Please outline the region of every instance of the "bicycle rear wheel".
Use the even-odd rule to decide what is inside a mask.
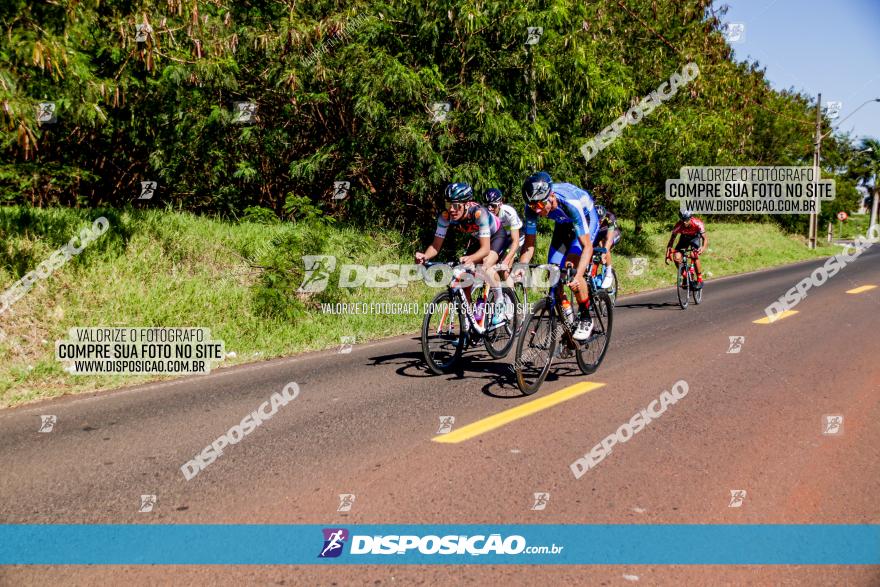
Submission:
[[[530,395],[537,391],[546,377],[552,362],[554,352],[558,341],[555,335],[556,316],[550,305],[549,300],[545,298],[537,302],[534,307],[534,311],[525,318],[521,333],[517,341],[514,366],[518,388],[525,394]]]
[[[684,260],[677,270],[677,291],[679,303],[682,309],[686,309],[689,301],[690,285]]]
[[[464,309],[450,291],[440,293],[435,297],[424,316],[421,335],[423,354],[427,364],[432,372],[439,375],[448,372],[460,358],[464,350],[467,334],[464,328]]]
[[[486,350],[492,357],[497,359],[505,357],[510,351],[514,343],[520,320],[519,311],[516,295],[511,288],[505,287],[502,290],[502,300],[495,300],[494,290],[490,290],[487,305],[487,311],[485,323],[487,326],[487,330],[483,337]],[[498,309],[504,312],[500,322],[496,327],[491,326],[495,314]]]
[[[579,344],[576,354],[578,366],[583,374],[592,374],[599,368],[607,352],[610,341],[613,323],[613,311],[614,305],[611,298],[607,292],[601,290],[594,293],[591,297],[590,318],[593,324],[593,331],[585,341]]]

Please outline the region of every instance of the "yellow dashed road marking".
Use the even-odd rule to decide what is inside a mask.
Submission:
[[[758,320],[753,321],[753,323],[760,324],[770,324],[777,321],[788,317],[798,313],[798,311],[791,310],[787,310],[777,315],[773,318],[766,317]]]
[[[604,383],[584,382],[566,388],[551,394],[466,425],[447,434],[435,436],[432,440],[441,443],[458,443],[503,426],[507,424],[604,386]]]

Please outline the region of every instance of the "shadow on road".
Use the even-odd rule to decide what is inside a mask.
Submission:
[[[680,307],[678,303],[674,302],[666,302],[662,303],[652,303],[630,304],[619,304],[615,306],[615,309],[620,308],[642,308],[654,310],[662,310],[679,309]]]
[[[398,353],[369,357],[373,365],[398,365],[394,372],[401,376],[419,378],[435,378],[439,381],[486,380],[481,390],[485,395],[499,399],[515,399],[524,397],[516,384],[515,374],[512,364],[513,350],[506,358],[494,360],[480,347],[470,349],[465,352],[456,366],[448,373],[441,375],[435,375],[428,369],[419,346],[412,352]],[[563,377],[583,377],[573,359],[562,361],[556,358],[544,383],[553,383]],[[413,344],[420,345],[420,338],[413,338]]]

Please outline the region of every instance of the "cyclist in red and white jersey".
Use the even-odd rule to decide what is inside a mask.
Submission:
[[[682,262],[684,254],[690,249],[694,250],[696,255],[695,262],[695,267],[697,274],[697,283],[694,289],[702,289],[703,283],[701,262],[699,257],[708,245],[708,238],[705,231],[705,225],[701,220],[693,216],[690,211],[679,211],[680,219],[673,228],[670,238],[667,244],[667,258],[672,257],[678,268]],[[673,247],[676,235],[680,235],[677,246]]]
[[[494,294],[494,300],[503,300],[500,280],[495,268],[500,256],[507,247],[508,237],[499,218],[474,200],[473,188],[467,183],[460,182],[448,184],[445,193],[445,209],[438,217],[434,239],[431,245],[423,252],[416,252],[415,257],[416,264],[422,264],[432,259],[439,253],[450,227],[454,227],[470,236],[470,241],[465,255],[460,258],[460,263],[470,267],[480,263]],[[499,312],[494,312],[490,326],[497,326],[505,311],[502,307]],[[463,287],[468,303],[471,302],[471,284]],[[475,324],[477,331],[482,333],[482,327]]]

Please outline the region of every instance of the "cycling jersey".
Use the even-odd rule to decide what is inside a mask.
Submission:
[[[572,224],[578,237],[589,234],[591,240],[595,238],[598,228],[598,219],[592,197],[587,191],[568,183],[553,183],[552,192],[557,197],[558,207],[546,216],[551,219],[557,224]],[[525,212],[525,235],[533,235],[537,233],[537,226],[538,214],[527,206]]]
[[[501,204],[499,211],[498,216],[506,233],[509,235],[512,230],[519,230],[523,228],[523,223],[515,209],[511,206],[506,204]]]
[[[701,235],[705,232],[705,227],[703,222],[697,218],[692,217],[690,226],[686,226],[681,219],[674,227],[671,234],[680,234],[689,237]]]
[[[583,251],[579,237],[588,234],[591,242],[595,240],[599,227],[598,218],[591,195],[583,189],[568,183],[553,183],[552,190],[558,202],[558,207],[547,215],[556,223],[548,253],[548,263],[562,267],[568,255],[580,255]],[[538,214],[527,206],[525,212],[525,235],[536,235]]]
[[[613,247],[621,240],[621,233],[616,224],[616,217],[611,211],[606,211],[606,214],[600,219],[599,230],[593,242],[594,247],[603,247],[608,235],[608,231],[614,229],[614,237],[610,246]]]
[[[443,211],[438,218],[435,236],[445,238],[448,227],[453,226],[475,238],[491,237],[501,230],[502,225],[498,217],[476,202],[469,202],[464,216],[459,220],[452,220],[448,211]]]

